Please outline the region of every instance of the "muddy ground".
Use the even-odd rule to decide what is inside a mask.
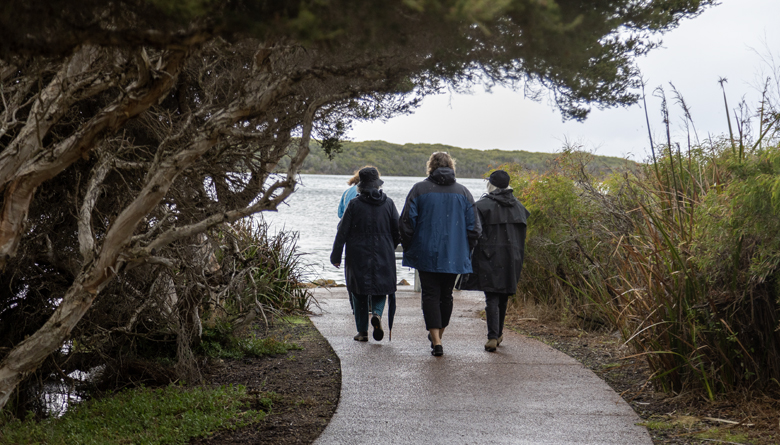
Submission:
[[[333,415],[339,400],[341,383],[340,362],[328,343],[308,320],[292,323],[278,320],[268,332],[261,331],[257,334],[272,337],[299,345],[302,349],[290,351],[286,354],[259,358],[217,361],[212,363],[205,376],[211,384],[219,385],[234,384],[244,384],[253,398],[254,408],[262,408],[263,403],[271,402],[270,413],[262,423],[237,430],[219,433],[208,438],[193,440],[191,444],[205,445],[252,444],[310,444],[320,435]]]

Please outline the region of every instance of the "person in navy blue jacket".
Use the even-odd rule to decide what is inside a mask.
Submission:
[[[371,305],[373,336],[376,341],[381,341],[384,335],[381,323],[381,317],[386,295],[394,294],[396,290],[396,272],[395,249],[400,241],[399,218],[394,202],[378,188],[383,184],[376,167],[362,168],[359,173],[360,181],[357,185],[358,196],[350,201],[340,222],[330,258],[332,264],[337,267],[341,266],[342,252],[346,243],[346,259],[345,263],[346,283],[354,305],[354,315],[358,334],[353,338],[357,341],[367,341],[369,305]]]
[[[470,253],[481,233],[481,226],[475,210],[473,197],[466,187],[455,181],[455,161],[446,152],[437,152],[432,154],[427,163],[428,178],[414,185],[407,196],[401,216],[401,243],[403,247],[403,265],[417,269],[421,284],[422,309],[433,356],[443,356],[442,335],[449,322],[453,307],[452,291],[458,274],[467,274],[472,272]]]

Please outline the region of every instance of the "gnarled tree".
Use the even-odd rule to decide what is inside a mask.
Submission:
[[[197,315],[197,295],[197,280],[208,281],[197,265],[199,234],[255,213],[274,209],[294,191],[298,171],[313,136],[330,143],[343,136],[351,120],[383,118],[410,111],[421,97],[446,87],[467,88],[476,84],[510,84],[536,94],[548,91],[566,118],[585,119],[590,105],[611,106],[634,103],[637,77],[632,58],[654,47],[653,33],[667,30],[714,2],[706,0],[537,1],[430,0],[369,2],[361,0],[301,1],[234,0],[229,2],[156,0],[83,1],[76,5],[64,0],[33,0],[6,5],[0,12],[0,266],[3,270],[0,309],[0,321],[19,314],[37,314],[0,345],[0,409],[20,382],[62,347],[97,298],[103,308],[128,307],[112,329],[130,331],[144,309],[161,306],[159,296],[185,267],[190,288],[177,304],[182,325]],[[276,176],[277,165],[288,156],[287,170]]]

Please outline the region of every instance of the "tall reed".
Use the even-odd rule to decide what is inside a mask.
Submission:
[[[712,399],[735,388],[780,387],[780,217],[780,145],[777,137],[778,109],[761,104],[759,136],[751,141],[747,118],[739,121],[737,138],[732,146],[730,137],[699,142],[686,103],[674,88],[675,101],[682,108],[689,137],[682,145],[671,140],[669,112],[663,88],[655,91],[663,100],[662,112],[667,131],[667,143],[655,146],[652,162],[598,179],[587,173],[588,155],[572,150],[565,151],[548,173],[540,175],[524,171],[518,166],[502,166],[513,173],[513,188],[530,211],[526,267],[517,295],[555,307],[561,316],[615,329],[647,359],[659,387],[670,392],[698,391]]]

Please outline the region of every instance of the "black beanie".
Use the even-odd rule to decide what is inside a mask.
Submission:
[[[489,182],[494,186],[501,189],[509,187],[510,178],[509,174],[502,170],[495,170],[489,177]]]

